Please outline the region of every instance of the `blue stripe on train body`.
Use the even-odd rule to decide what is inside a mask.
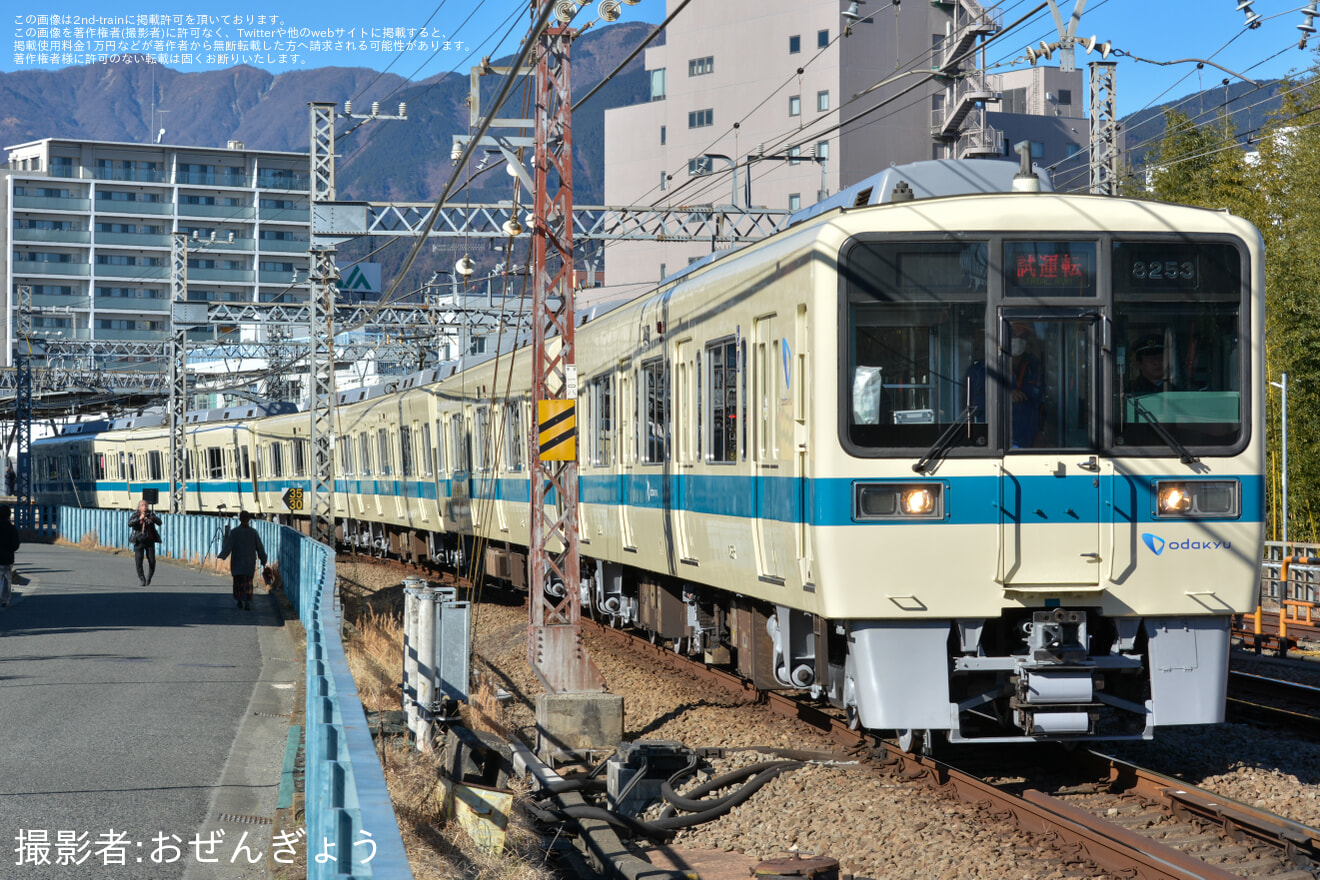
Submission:
[[[579,477],[580,502],[587,505],[682,511],[700,515],[747,519],[760,518],[790,523],[801,522],[804,508],[810,512],[808,524],[820,527],[856,525],[914,524],[912,519],[873,520],[858,524],[853,518],[852,496],[855,484],[933,482],[946,485],[943,524],[982,525],[1015,521],[1019,513],[1013,494],[1029,495],[1035,504],[1045,503],[1076,512],[1069,522],[1168,522],[1154,515],[1153,484],[1157,477],[1122,475],[1103,481],[1100,489],[1089,490],[1051,476],[972,476],[937,479],[792,478],[739,475],[671,475],[643,472],[623,475],[590,475]],[[375,479],[341,478],[335,484],[337,493],[430,500],[453,498],[455,481],[451,479]],[[525,477],[473,477],[460,482],[470,487],[472,499],[530,504],[530,481]],[[1200,522],[1262,521],[1264,514],[1264,480],[1260,475],[1216,476],[1241,483],[1241,516],[1198,518]],[[189,492],[241,493],[250,490],[250,480],[189,483]],[[280,493],[289,488],[311,489],[308,479],[258,480],[259,493]],[[97,491],[126,491],[124,482],[96,483]],[[146,484],[134,483],[135,491]]]

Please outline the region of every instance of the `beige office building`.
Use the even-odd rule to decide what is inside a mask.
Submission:
[[[991,77],[982,72],[989,51],[976,48],[1003,27],[1002,13],[992,4],[966,0],[918,0],[851,4],[845,0],[760,0],[754,3],[721,3],[696,0],[666,28],[666,45],[646,49],[644,63],[651,79],[651,102],[607,111],[605,121],[605,201],[611,205],[751,205],[796,210],[893,165],[938,158],[1003,158],[1015,142],[1029,140],[1038,165],[1084,161],[1086,140],[1084,72],[1024,68]],[[711,243],[619,242],[606,247],[604,264],[612,285],[653,282],[712,251]],[[995,44],[994,59],[1001,58],[1026,38],[1008,35]],[[668,0],[669,13],[681,0]]]
[[[3,183],[4,240],[0,250],[5,282],[3,337],[4,365],[11,365],[18,287],[32,287],[33,337],[110,342],[161,341],[169,337],[171,233],[189,233],[188,300],[212,302],[305,301],[310,226],[308,154],[246,150],[236,141],[228,149],[72,140],[50,138],[10,147]],[[190,332],[197,339],[238,333],[239,328],[218,326]]]

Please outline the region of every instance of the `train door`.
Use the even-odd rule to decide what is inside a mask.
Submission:
[[[250,483],[251,494],[254,505],[258,504],[259,498],[256,474],[252,466],[250,446],[250,438],[245,432],[240,448],[242,475],[243,480]]]
[[[637,460],[637,447],[638,439],[635,431],[637,399],[634,388],[634,374],[624,365],[619,372],[619,392],[617,396],[618,418],[617,470],[618,500],[617,507],[619,511],[622,546],[625,550],[636,553],[637,549],[633,534],[632,523],[630,482],[631,472]]]
[[[1099,312],[1084,310],[1020,313],[1003,310],[1000,315],[1000,416],[1004,453],[1000,484],[1001,537],[1000,578],[1005,585],[1098,585],[1101,566],[1099,550],[1101,490],[1101,468],[1098,457],[1098,347]]]
[[[452,448],[451,462],[452,474],[452,502],[455,520],[462,532],[471,532],[476,524],[473,506],[472,457],[472,445],[464,411],[451,415],[450,433]]]
[[[415,465],[418,478],[415,490],[417,505],[418,517],[422,522],[429,523],[430,506],[426,497],[425,484],[434,481],[432,442],[431,431],[429,421],[414,422],[414,432],[418,437],[420,445]]]
[[[445,418],[436,418],[436,461],[433,466],[436,470],[436,515],[447,530],[454,528],[453,520],[446,518],[445,513],[449,500],[449,485],[446,481],[445,476],[446,469],[449,465],[445,451]]]
[[[502,533],[509,533],[509,519],[505,488],[511,481],[516,467],[514,435],[517,431],[517,404],[506,402],[502,407],[493,407],[492,426],[491,502],[494,508],[496,528]]]
[[[700,436],[699,415],[699,367],[695,344],[689,339],[678,343],[675,350],[673,411],[672,415],[673,471],[672,478],[675,487],[670,506],[679,559],[690,564],[696,564],[696,554],[693,548],[689,519],[695,501],[693,471],[699,456],[697,448]]]
[[[810,424],[810,406],[808,360],[808,325],[806,304],[799,304],[796,312],[794,349],[784,360],[792,367],[785,372],[791,378],[789,392],[793,402],[793,446],[792,450],[795,491],[795,541],[800,577],[804,585],[814,583],[810,523],[813,504],[810,490],[808,428]]]
[[[754,324],[751,371],[752,395],[755,406],[751,456],[753,469],[755,532],[760,577],[782,583],[782,567],[786,552],[780,532],[783,519],[779,516],[786,482],[779,460],[779,439],[778,424],[781,390],[786,384],[780,380],[781,341],[775,336],[775,315],[757,319]]]
[[[396,519],[406,522],[412,487],[410,485],[412,474],[415,449],[412,441],[411,430],[401,422],[398,430],[389,432],[389,441],[391,458],[398,451],[394,471],[394,511]]]

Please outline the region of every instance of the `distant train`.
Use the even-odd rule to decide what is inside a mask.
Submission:
[[[844,709],[860,727],[895,730],[910,749],[936,742],[1141,739],[1160,726],[1222,721],[1232,614],[1251,609],[1264,531],[1263,251],[1256,229],[1228,213],[1150,202],[1036,191],[938,195],[968,185],[962,165],[938,161],[893,169],[779,234],[693,266],[639,299],[580,326],[577,340],[581,560],[592,614],[671,642],[675,650],[732,666],[759,685],[804,691]],[[523,349],[461,370],[448,368],[337,396],[334,511],[341,544],[448,566],[477,557],[489,576],[524,586],[529,507],[530,359]],[[256,406],[189,416],[186,503],[191,512],[251,510],[292,522],[283,493],[309,486],[308,414]],[[167,432],[159,416],[83,427],[34,445],[34,488],[40,502],[128,508],[148,486],[167,496]],[[1011,163],[976,162],[974,168],[1006,185]]]

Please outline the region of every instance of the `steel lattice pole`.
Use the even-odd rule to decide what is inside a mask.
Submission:
[[[186,410],[187,396],[186,329],[178,320],[176,313],[186,300],[187,286],[187,235],[182,232],[174,232],[171,241],[171,330],[169,352],[170,367],[169,428],[169,469],[170,486],[169,511],[181,514],[185,509],[186,469]]]
[[[332,547],[335,541],[333,498],[333,424],[334,314],[337,271],[335,264],[336,248],[324,237],[318,237],[318,203],[334,202],[335,196],[334,128],[336,103],[311,102],[311,175],[312,229],[309,318],[309,406],[311,417],[310,443],[311,453],[308,507],[311,537]]]
[[[311,520],[311,537],[332,547],[335,539],[333,500],[333,397],[334,393],[333,372],[334,354],[333,315],[336,286],[335,248],[313,245],[311,249],[312,262],[311,283],[310,361],[309,365],[311,416],[311,477],[308,504]]]
[[[582,647],[580,627],[580,566],[578,542],[578,469],[576,460],[573,260],[572,147],[569,49],[574,32],[564,26],[545,30],[539,39],[536,81],[534,228],[532,234],[533,314],[533,413],[536,420],[530,443],[531,510],[530,515],[528,660],[549,690],[556,693],[601,691],[602,677]]]
[[[1118,194],[1118,146],[1116,88],[1116,62],[1091,62],[1090,66],[1090,193],[1113,196]]]
[[[17,440],[15,493],[17,505],[15,524],[19,530],[30,530],[35,526],[32,503],[31,436],[32,402],[32,386],[30,341],[32,330],[32,290],[30,285],[18,286],[19,301],[17,335],[14,361],[16,373],[16,411],[15,415]]]

